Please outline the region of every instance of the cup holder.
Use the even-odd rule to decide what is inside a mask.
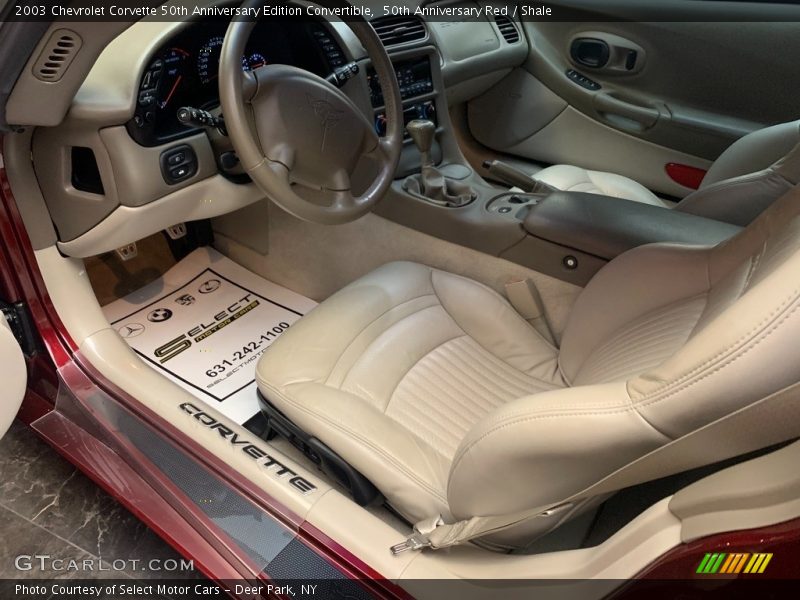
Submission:
[[[487,204],[486,209],[490,212],[495,213],[518,220],[523,220],[528,211],[544,197],[549,194],[545,193],[540,193],[506,192],[492,198]]]

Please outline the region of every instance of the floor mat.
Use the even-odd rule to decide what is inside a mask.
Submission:
[[[253,274],[211,248],[201,248],[193,252],[158,279],[143,288],[105,306],[103,310],[112,325],[132,348],[152,367],[241,425],[259,411],[254,376],[256,363],[264,351],[297,320],[317,304],[313,301]]]

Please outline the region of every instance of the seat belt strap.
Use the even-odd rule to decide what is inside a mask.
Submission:
[[[672,441],[620,468],[594,484],[560,502],[510,514],[491,516],[477,516],[447,525],[440,516],[416,524],[414,533],[404,542],[391,547],[393,555],[407,550],[436,549],[463,544],[477,538],[503,531],[534,519],[551,517],[570,509],[583,500],[616,491],[651,480],[654,472],[663,477],[735,457],[796,438],[800,435],[800,381],[722,418]]]
[[[541,297],[532,279],[517,279],[505,284],[506,295],[510,303],[519,314],[526,320],[552,345],[556,345],[555,340],[546,315]]]

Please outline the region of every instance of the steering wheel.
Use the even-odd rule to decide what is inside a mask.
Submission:
[[[385,137],[378,137],[371,122],[349,97],[324,79],[299,68],[285,65],[264,65],[250,72],[242,72],[242,57],[256,21],[245,17],[235,17],[228,26],[221,52],[219,67],[220,100],[227,130],[244,169],[268,197],[285,210],[301,219],[322,224],[336,224],[355,220],[371,210],[387,191],[395,175],[402,146],[402,105],[398,84],[389,56],[373,28],[363,19],[351,21],[349,26],[366,50],[379,79],[385,103],[387,126]],[[357,166],[364,158],[369,160],[377,174],[369,187],[359,195],[354,195],[351,181]],[[266,0],[247,0],[242,7],[261,7]]]

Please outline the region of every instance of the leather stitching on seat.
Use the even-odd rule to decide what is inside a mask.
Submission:
[[[426,363],[420,361],[397,386],[385,413],[400,425],[409,429],[399,416],[411,417],[421,425],[419,432],[411,429],[411,433],[424,439],[431,438],[437,439],[440,445],[432,444],[445,459],[450,460],[455,452],[460,441],[473,425],[494,409],[507,403],[530,394],[557,388],[507,365],[481,348],[468,335],[453,339],[426,355]],[[432,428],[430,420],[424,420],[425,411],[435,412],[436,426]],[[474,365],[474,372],[467,369],[467,363]],[[441,400],[448,400],[451,411],[446,411],[447,404]],[[444,347],[449,345],[450,353],[444,353]],[[453,426],[445,427],[445,422],[449,422]],[[425,401],[425,397],[430,397],[431,401]],[[399,413],[395,417],[391,412]]]
[[[653,405],[682,391],[698,383],[741,358],[772,334],[782,323],[790,318],[800,307],[797,302],[800,297],[795,289],[795,296],[786,300],[754,329],[704,363],[687,374],[654,391],[643,396],[637,400],[637,405],[643,407]],[[729,356],[711,370],[699,377],[692,379],[697,373],[710,366],[718,359],[723,358],[725,354]],[[771,319],[773,323],[769,329],[764,329]],[[782,312],[783,316],[776,323],[775,320]]]
[[[496,359],[502,366],[509,369],[508,374],[517,376],[518,381],[518,385],[524,388],[533,383],[541,384],[544,390],[560,389],[562,387],[553,382],[549,382],[528,374],[507,363],[495,355],[490,353],[492,357]],[[465,353],[475,350],[468,347],[464,348]],[[473,355],[476,361],[480,361],[483,357]],[[476,344],[481,345],[473,338],[469,338],[476,342]],[[508,384],[510,385],[513,383],[509,381]],[[511,393],[517,393],[515,391]]]
[[[767,249],[767,245],[765,241],[760,252],[750,258],[750,266],[748,272],[742,285],[742,290],[740,291],[739,298],[743,292],[747,290],[756,271],[756,270],[765,254]]]
[[[497,392],[486,386],[485,382],[481,380],[472,373],[465,370],[460,366],[454,363],[451,363],[450,367],[462,374],[465,379],[468,379],[473,382],[476,386],[480,388],[489,396],[493,396],[503,403],[502,397]],[[506,388],[502,389],[510,396],[519,397],[519,391]],[[500,387],[504,384],[500,379],[492,382],[495,383]],[[468,351],[464,348],[464,352]],[[521,395],[525,395],[524,391]]]
[[[388,406],[398,387],[402,382],[410,371],[415,368],[418,364],[431,354],[446,344],[461,337],[465,337],[466,333],[462,336],[456,336],[445,340],[438,344],[420,357],[412,364],[409,367],[397,380],[391,392],[387,398],[387,404],[384,408],[384,415],[388,407]]]
[[[698,306],[698,301],[706,299],[707,293],[703,292],[686,298],[652,309],[608,335],[605,341],[592,350],[576,373],[575,381],[598,383],[620,379],[635,373],[641,373],[660,364],[687,340],[700,318],[706,305]]]

